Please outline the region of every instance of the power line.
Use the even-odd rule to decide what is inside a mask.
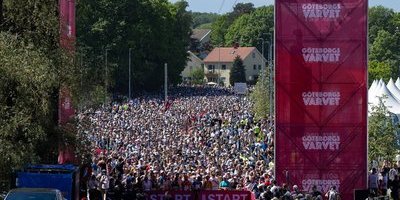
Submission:
[[[225,0],[223,0],[221,5],[218,11],[218,13],[219,15],[225,3]]]
[[[235,7],[238,0],[234,0],[236,1],[233,3],[232,9],[234,9],[234,7]]]

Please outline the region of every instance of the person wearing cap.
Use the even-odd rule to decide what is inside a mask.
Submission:
[[[230,184],[228,180],[228,176],[229,175],[225,174],[222,179],[222,180],[219,184],[219,189],[226,190],[230,189]]]

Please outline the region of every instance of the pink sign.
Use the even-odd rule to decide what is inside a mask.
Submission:
[[[192,192],[190,191],[176,191],[172,190],[170,191],[150,191],[146,193],[146,198],[149,200],[163,200],[167,199],[178,200],[192,200],[196,199],[199,200],[254,200],[254,196],[251,192],[247,191],[242,191],[220,190],[212,190]]]

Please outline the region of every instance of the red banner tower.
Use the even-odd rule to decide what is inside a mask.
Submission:
[[[276,60],[276,175],[278,182],[298,185],[303,191],[310,191],[314,185],[324,193],[328,191],[330,187],[335,186],[345,200],[353,199],[354,189],[365,189],[367,182],[367,17],[368,5],[367,0],[276,0],[276,47],[275,52]]]
[[[75,0],[59,0],[59,8],[60,30],[60,47],[74,54],[75,48],[76,37],[75,18]],[[70,118],[74,115],[75,112],[72,105],[71,93],[67,86],[62,85],[60,89],[59,96],[59,103],[58,118],[59,124],[64,124],[68,122]]]

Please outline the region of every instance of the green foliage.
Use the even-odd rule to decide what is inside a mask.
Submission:
[[[255,10],[254,5],[251,3],[239,3],[233,8],[235,9],[231,12],[221,16],[214,22],[212,26],[211,39],[212,44],[215,46],[226,44],[227,44],[226,38],[225,39],[228,30],[235,20],[241,16],[247,14],[249,14]]]
[[[389,9],[382,6],[377,6],[370,8],[368,14],[369,38],[369,42],[372,43],[374,42],[376,37],[378,36],[378,32],[382,30],[388,31],[389,32],[393,34],[396,30],[396,25],[395,27],[393,23],[394,11],[391,9]]]
[[[25,41],[31,43],[37,47],[53,50],[57,49],[58,45],[59,26],[58,17],[58,1],[36,0],[17,1],[13,0],[3,0],[3,22],[0,27],[0,31],[6,31],[10,33],[17,34],[22,37]]]
[[[169,80],[172,84],[180,82],[180,74],[186,64],[187,54],[186,48],[190,41],[192,17],[190,13],[186,11],[188,4],[184,1],[180,1],[174,4],[170,3],[166,0],[120,0],[116,1],[110,0],[80,0],[77,9],[78,25],[77,29],[80,34],[78,36],[78,43],[82,48],[87,49],[87,57],[84,62],[88,64],[88,71],[95,72],[94,76],[100,77],[100,82],[104,82],[104,68],[105,64],[104,49],[108,49],[108,58],[110,74],[111,91],[115,93],[127,94],[128,88],[128,49],[132,48],[132,85],[134,90],[149,90],[158,89],[163,83],[163,73],[157,73],[164,68],[164,63],[168,63],[168,72]]]
[[[378,80],[382,78],[387,83],[392,76],[391,68],[389,63],[385,62],[374,61],[370,61],[369,64],[368,70],[369,78],[369,85],[371,85],[373,81],[374,80]]]
[[[59,14],[57,1],[32,0],[24,1],[2,0],[0,4],[2,13],[0,17],[0,102],[0,168],[5,175],[0,178],[5,178],[13,169],[17,169],[28,163],[36,162],[53,163],[57,161],[57,150],[59,145],[65,142],[63,136],[66,132],[57,128],[56,113],[58,102],[58,94],[60,86],[65,85],[73,92],[73,97],[79,97],[77,79],[78,69],[72,54],[59,48]],[[73,131],[69,134],[75,135]]]
[[[6,33],[0,33],[0,69],[0,162],[0,166],[7,171],[22,167],[25,163],[39,161],[40,159],[38,154],[39,148],[46,140],[52,128],[52,111],[51,92],[57,83],[55,74],[50,71],[52,63],[46,55],[36,50],[35,46],[18,41],[18,38]]]
[[[206,24],[202,24],[197,27],[199,29],[212,29],[212,27],[213,23],[204,23]]]
[[[377,36],[372,44],[370,48],[370,59],[380,61],[391,60],[395,59],[398,54],[399,50],[398,43],[398,37],[396,34],[394,35],[384,30],[379,30]]]
[[[372,111],[370,116],[368,119],[368,133],[369,137],[368,142],[369,153],[368,156],[369,160],[376,160],[380,159],[393,160],[400,146],[397,143],[396,133],[399,131],[399,127],[396,125],[394,125],[392,120],[387,109],[383,103],[386,97],[382,97],[384,98],[380,98],[380,102],[378,106],[372,107]]]
[[[201,66],[200,68],[196,68],[195,71],[194,69],[190,75],[191,78],[192,76],[192,83],[195,84],[203,84],[204,82],[204,77],[205,75],[204,70]]]
[[[274,11],[273,6],[263,7],[257,8],[253,13],[241,15],[238,19],[237,18],[234,22],[229,28],[225,36],[226,45],[230,45],[236,42],[239,42],[241,46],[258,46],[258,38],[262,38],[268,42],[273,33],[274,21]]]
[[[390,66],[390,73],[392,78],[397,78],[400,74],[399,68],[400,64],[400,34],[399,30],[400,20],[400,14],[395,12],[391,9],[380,6],[369,8],[369,59],[371,63],[371,61],[384,62]],[[371,79],[374,74],[368,78]]]
[[[260,77],[257,82],[252,93],[251,93],[250,97],[253,103],[252,109],[255,114],[255,118],[258,120],[262,119],[266,119],[269,115],[270,113],[270,108],[269,95],[271,91],[270,92],[269,83],[269,76],[265,73],[261,73]]]
[[[228,21],[228,17],[227,15],[223,15],[219,17],[218,17],[216,21],[212,24],[211,41],[211,43],[215,46],[226,43],[225,42],[225,35],[230,25],[230,24]]]
[[[371,62],[372,61],[384,62],[390,65],[390,69],[391,75],[394,79],[395,78],[399,75],[399,69],[400,61],[399,63],[400,54],[400,50],[399,46],[400,42],[400,33],[392,34],[384,30],[379,30],[378,35],[373,43],[370,47],[370,51],[369,53]]]
[[[241,56],[237,56],[234,60],[232,70],[231,68],[230,75],[230,84],[233,86],[235,82],[241,83],[245,83],[246,82],[245,69],[243,64],[243,60],[239,57]]]
[[[193,20],[192,28],[198,28],[204,27],[207,23],[210,28],[213,22],[215,22],[219,15],[215,13],[205,13],[197,12],[193,12],[191,13]],[[205,28],[201,28],[203,29]]]
[[[254,5],[253,3],[237,3],[234,7],[232,12],[228,13],[229,18],[232,22],[238,18],[239,17],[245,14],[249,14],[253,12],[255,10]]]

